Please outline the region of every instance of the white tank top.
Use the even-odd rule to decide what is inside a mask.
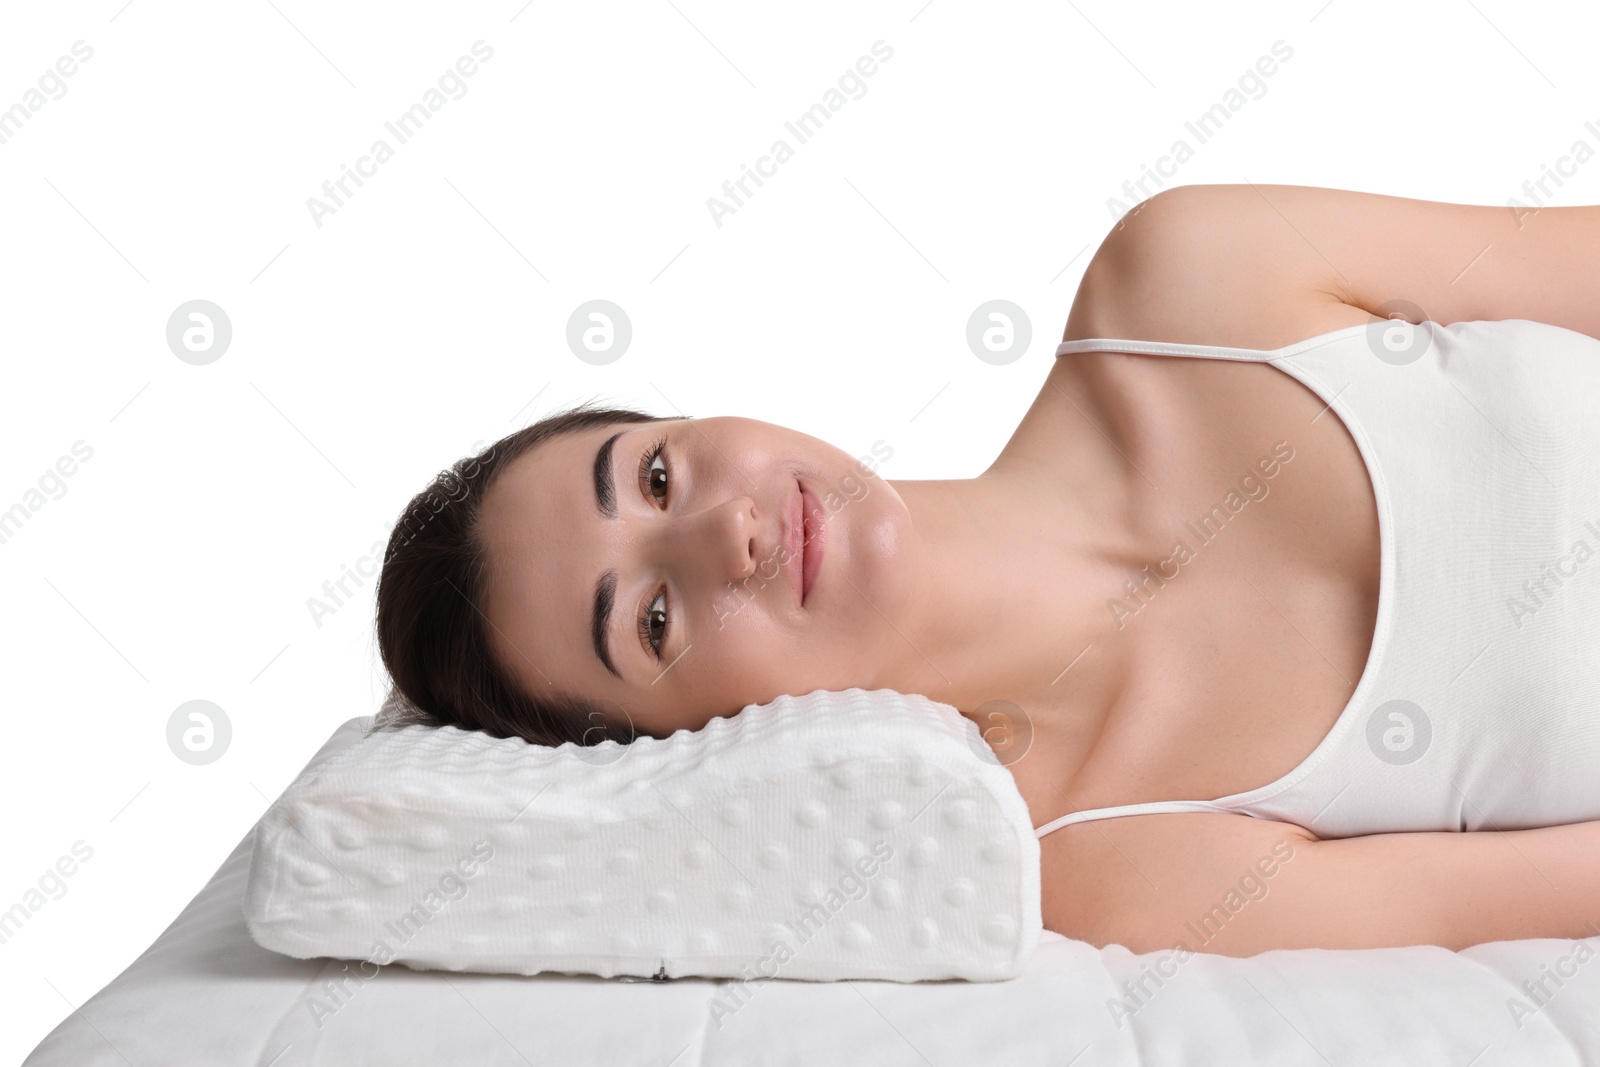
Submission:
[[[1056,355],[1101,351],[1269,362],[1309,387],[1343,421],[1366,463],[1376,502],[1381,548],[1380,590],[1371,652],[1352,696],[1328,734],[1297,768],[1266,786],[1213,800],[1160,801],[1074,812],[1035,828],[1039,837],[1074,822],[1160,812],[1230,812],[1298,824],[1324,839],[1382,832],[1512,829],[1600,819],[1600,340],[1564,328],[1518,319],[1437,324],[1375,319],[1270,351],[1111,339],[1062,342]]]

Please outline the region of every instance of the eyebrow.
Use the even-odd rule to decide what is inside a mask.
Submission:
[[[597,507],[603,517],[616,519],[617,511],[612,472],[612,457],[613,447],[624,431],[619,431],[605,440],[598,449],[594,463],[593,476]]]
[[[602,573],[595,585],[591,619],[592,641],[597,656],[608,671],[618,678],[625,680],[614,664],[608,649],[607,638],[618,579],[617,570],[611,569]],[[614,519],[618,516],[612,469],[613,446],[624,431],[619,431],[606,439],[598,449],[593,467],[593,479],[597,508],[603,518]]]

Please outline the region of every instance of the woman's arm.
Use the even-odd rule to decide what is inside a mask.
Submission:
[[[1147,199],[1114,226],[1089,266],[1068,323],[1068,337],[1106,336],[1271,348],[1306,337],[1308,324],[1346,307],[1390,318],[1393,302],[1405,302],[1440,324],[1467,320],[1534,319],[1600,338],[1600,205],[1528,208],[1464,205],[1317,187],[1243,184],[1178,186]]]
[[[1509,831],[1387,833],[1321,841],[1298,826],[1232,814],[1178,813],[1127,817],[1065,828],[1078,836],[1054,853],[1048,836],[1042,840],[1045,927],[1097,945],[1119,943],[1138,953],[1184,946],[1193,951],[1244,957],[1277,948],[1360,948],[1428,944],[1456,950],[1482,942],[1528,938],[1587,938],[1600,934],[1600,821]]]

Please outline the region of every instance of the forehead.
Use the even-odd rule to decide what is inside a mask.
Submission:
[[[489,558],[489,587],[485,592],[485,607],[496,652],[508,669],[530,686],[541,686],[546,678],[558,686],[592,685],[610,678],[594,654],[588,634],[594,584],[621,537],[620,523],[603,518],[596,505],[593,475],[596,450],[610,435],[638,428],[630,425],[609,425],[573,432],[541,443],[502,467],[483,498],[479,529]],[[612,457],[613,470],[627,471],[620,442]],[[627,479],[619,474],[619,496]]]
[[[615,432],[628,430],[627,426],[598,426],[564,434],[541,442],[510,461],[497,473],[483,500],[481,518],[487,528],[498,534],[508,532],[508,526],[549,517],[552,512],[564,512],[582,504],[599,517],[594,505],[593,464],[597,447]]]

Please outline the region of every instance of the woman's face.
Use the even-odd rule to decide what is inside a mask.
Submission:
[[[491,565],[485,608],[493,654],[526,692],[576,695],[596,701],[614,717],[615,739],[627,740],[628,727],[659,738],[787,693],[876,685],[874,673],[897,638],[892,621],[909,599],[908,509],[895,489],[854,458],[819,439],[769,423],[734,417],[598,426],[549,439],[512,461],[496,477],[482,502],[481,529]],[[812,554],[822,544],[820,566],[801,603],[802,541],[810,533]]]

